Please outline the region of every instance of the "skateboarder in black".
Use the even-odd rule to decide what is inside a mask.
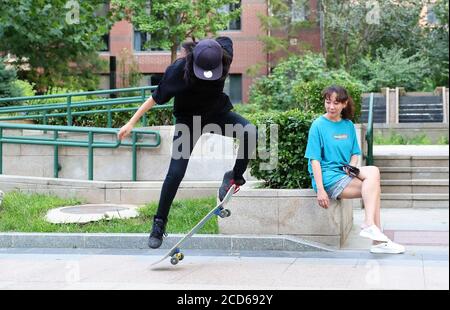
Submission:
[[[174,97],[174,114],[176,121],[170,166],[163,184],[157,213],[154,217],[153,225],[148,244],[150,248],[159,248],[162,242],[170,208],[179,186],[185,174],[191,153],[196,143],[202,134],[210,131],[204,131],[205,126],[209,125],[219,126],[221,130],[220,134],[230,136],[239,139],[239,146],[238,155],[233,169],[224,174],[222,185],[219,189],[219,199],[222,200],[230,187],[234,184],[241,187],[245,182],[243,175],[249,162],[249,158],[256,148],[257,132],[256,127],[240,115],[231,111],[233,107],[229,98],[223,91],[225,80],[228,75],[233,56],[233,43],[229,37],[219,37],[215,39],[205,39],[198,42],[187,43],[183,45],[186,55],[178,59],[166,69],[165,73],[158,87],[152,95],[139,109],[126,125],[122,127],[117,137],[121,139],[129,134],[139,119],[155,104],[164,104]],[[224,129],[234,126],[235,130],[230,134],[229,130]],[[201,132],[195,132],[194,127],[201,128]]]

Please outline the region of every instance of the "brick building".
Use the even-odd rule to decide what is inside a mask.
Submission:
[[[267,0],[242,0],[239,5],[242,9],[240,18],[230,24],[227,30],[218,34],[231,37],[234,43],[234,59],[230,71],[230,76],[226,84],[225,89],[234,103],[248,101],[249,89],[252,83],[252,78],[246,74],[248,68],[258,63],[263,63],[261,74],[267,74],[269,70],[269,64],[273,64],[281,55],[269,55],[263,51],[263,45],[257,36],[265,34],[261,29],[258,14],[268,15]],[[126,21],[120,21],[113,26],[108,36],[104,37],[108,46],[105,51],[100,52],[101,56],[107,59],[114,55],[119,63],[122,50],[127,49],[134,58],[139,70],[143,75],[140,85],[157,85],[170,61],[170,51],[152,50],[144,50],[143,46],[147,39],[147,35],[135,30],[132,24]],[[291,49],[295,49],[299,42],[305,42],[315,51],[320,51],[321,41],[319,20],[317,10],[319,0],[309,0],[305,6],[296,6],[296,0],[286,0],[290,3],[292,18],[313,20],[313,27],[300,31],[296,37],[289,38],[291,43]],[[102,88],[110,88],[110,74],[106,72],[102,76]],[[116,83],[117,87],[121,87],[120,74],[117,71]],[[230,7],[225,9],[234,9]]]

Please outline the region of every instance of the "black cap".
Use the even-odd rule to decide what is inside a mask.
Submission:
[[[223,51],[221,45],[216,41],[212,39],[205,39],[198,42],[193,52],[194,64],[194,72],[197,78],[204,80],[217,80],[221,78],[223,72],[223,68],[222,61]]]

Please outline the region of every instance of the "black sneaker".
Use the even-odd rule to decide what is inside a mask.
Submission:
[[[242,178],[234,178],[234,170],[229,170],[231,171],[227,171],[224,175],[222,184],[220,188],[219,189],[219,200],[222,201],[230,188],[231,188],[232,185],[236,185],[235,193],[240,186],[245,184],[247,182]]]
[[[163,239],[163,237],[168,235],[165,232],[166,221],[162,219],[155,217],[154,216],[153,228],[152,226],[152,231],[149,238],[148,245],[151,248],[155,249],[160,247],[162,243]]]

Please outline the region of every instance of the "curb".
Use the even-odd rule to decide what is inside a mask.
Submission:
[[[147,245],[148,234],[134,233],[124,234],[112,233],[108,234],[104,233],[0,233],[0,248],[61,248],[106,249],[149,249]],[[315,242],[309,241],[291,236],[284,236],[228,235],[205,235],[194,235],[183,245],[183,249],[238,251],[242,250],[253,251],[296,251],[303,252],[334,251],[334,249]],[[184,234],[172,234],[165,239],[160,249],[170,249]]]

